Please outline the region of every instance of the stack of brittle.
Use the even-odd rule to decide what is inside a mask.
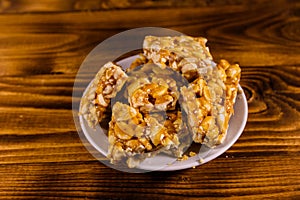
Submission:
[[[221,143],[225,138],[229,124],[229,120],[233,113],[233,107],[237,94],[241,71],[240,67],[236,64],[229,64],[226,60],[222,60],[216,65],[206,45],[206,39],[200,37],[196,38],[188,36],[162,37],[146,36],[143,45],[143,52],[131,65],[126,71],[120,66],[115,63],[109,62],[100,69],[81,101],[80,113],[92,128],[105,118],[109,118],[108,139],[109,143],[108,156],[112,163],[126,162],[127,166],[131,168],[136,166],[147,157],[152,157],[162,152],[178,157],[181,157],[192,142],[200,143],[212,148]]]

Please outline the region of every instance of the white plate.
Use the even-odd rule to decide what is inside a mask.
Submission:
[[[212,160],[217,157],[223,153],[227,150],[235,143],[242,133],[246,123],[248,114],[247,100],[241,86],[239,86],[239,90],[241,91],[238,95],[234,107],[235,113],[230,119],[228,132],[225,139],[223,143],[212,149],[202,145],[198,154],[184,161],[177,161],[176,158],[164,154],[160,154],[152,158],[148,158],[139,165],[139,169],[150,171],[168,171],[179,170],[194,167],[203,164]],[[107,156],[108,148],[109,145],[108,140],[106,133],[100,126],[95,129],[90,128],[85,121],[82,116],[79,116],[80,125],[83,133],[85,137],[92,146],[100,153],[104,156]],[[124,68],[128,68],[130,64],[137,56],[133,56],[122,60],[117,63]],[[100,161],[103,159],[99,159]]]

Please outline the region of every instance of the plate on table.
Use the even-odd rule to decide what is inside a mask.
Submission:
[[[234,107],[234,115],[231,117],[227,134],[222,144],[219,145],[214,148],[209,148],[202,144],[198,149],[199,153],[183,161],[179,161],[175,158],[165,154],[159,154],[152,158],[148,158],[142,162],[140,164],[138,168],[143,170],[150,171],[168,171],[179,170],[194,167],[208,162],[216,158],[222,154],[226,151],[235,143],[242,133],[246,124],[248,114],[248,110],[247,101],[244,93],[241,86],[239,84],[239,90]],[[107,130],[103,129],[99,126],[94,129],[90,128],[85,121],[82,116],[79,116],[79,120],[81,129],[84,136],[91,145],[101,154],[105,157],[107,156],[109,144],[107,134]],[[117,63],[125,69],[129,67],[132,62],[138,55],[136,55],[121,60]]]

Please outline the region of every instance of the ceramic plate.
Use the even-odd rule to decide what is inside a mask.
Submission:
[[[203,145],[198,147],[199,153],[195,156],[191,157],[184,161],[177,161],[176,158],[169,156],[165,154],[160,154],[152,158],[148,158],[139,165],[139,169],[150,171],[166,171],[179,170],[194,167],[203,164],[212,160],[217,157],[223,153],[227,150],[235,143],[242,133],[246,123],[248,110],[246,98],[241,86],[238,87],[240,91],[237,97],[236,102],[234,106],[235,113],[230,119],[228,132],[225,139],[223,143],[212,149],[207,147]],[[100,153],[104,156],[107,156],[108,148],[109,145],[107,135],[107,131],[101,128],[100,126],[95,129],[90,128],[85,121],[82,116],[79,116],[80,125],[83,133],[85,137],[92,146]],[[128,68],[131,63],[138,56],[132,56],[118,62],[124,69]]]

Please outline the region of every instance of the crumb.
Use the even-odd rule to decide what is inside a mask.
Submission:
[[[181,161],[189,160],[187,159],[190,158],[186,155],[184,155],[176,160]]]
[[[238,95],[242,94],[243,92],[243,90],[239,88],[238,87],[238,92],[237,90]]]
[[[190,153],[189,151],[189,156],[192,157],[197,155],[195,152],[191,151]]]

